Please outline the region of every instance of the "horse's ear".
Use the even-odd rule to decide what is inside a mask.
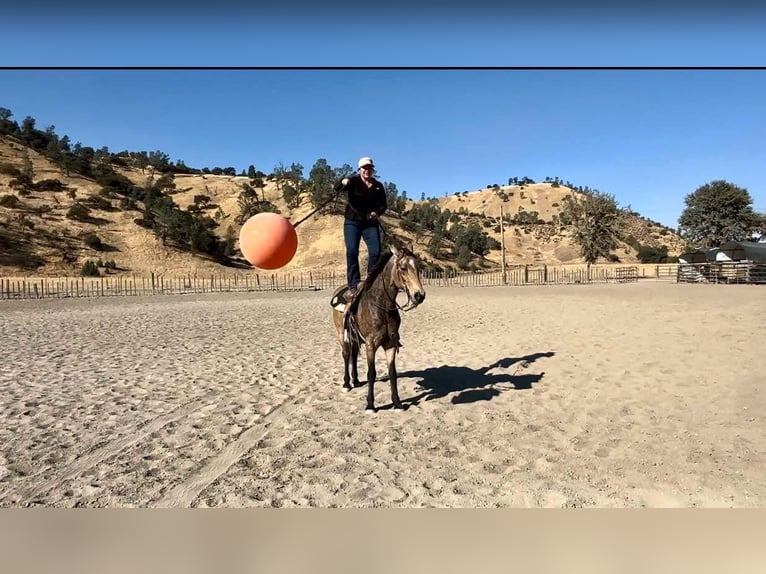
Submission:
[[[392,241],[390,244],[390,248],[393,255],[395,256],[398,254],[398,250],[396,246]]]
[[[414,245],[412,241],[409,241],[407,245],[407,249],[412,253],[414,253]]]

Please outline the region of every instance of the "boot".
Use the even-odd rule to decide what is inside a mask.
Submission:
[[[354,287],[350,287],[343,293],[343,297],[346,304],[351,303],[355,297],[357,292],[357,288],[355,285]]]

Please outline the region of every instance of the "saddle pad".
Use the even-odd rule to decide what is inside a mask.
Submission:
[[[342,313],[345,313],[346,308],[346,304],[344,302],[340,302],[332,305],[333,309],[334,309]]]

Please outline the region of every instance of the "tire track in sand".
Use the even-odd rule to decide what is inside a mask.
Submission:
[[[259,424],[250,427],[239,435],[237,439],[226,447],[206,465],[202,469],[168,491],[155,503],[149,506],[168,508],[166,507],[178,507],[189,508],[191,504],[201,493],[205,489],[223,474],[271,431]],[[289,413],[289,408],[286,412],[282,409],[296,396],[290,394],[284,401],[275,406],[262,417],[261,422],[270,417],[278,411],[283,410],[280,414],[281,418]],[[297,406],[293,401],[292,407]]]
[[[66,481],[75,477],[99,463],[116,455],[123,450],[139,442],[146,437],[172,422],[187,416],[197,410],[214,402],[212,396],[205,396],[180,406],[166,414],[156,418],[137,428],[132,432],[114,440],[103,446],[80,456],[67,466],[62,473],[48,480],[39,481],[28,486],[21,486],[15,490],[22,496],[18,504],[23,505],[33,501],[38,497],[52,489],[61,485]],[[0,496],[0,500],[5,499],[9,491]]]

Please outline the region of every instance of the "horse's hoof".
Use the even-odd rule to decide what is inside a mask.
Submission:
[[[349,386],[343,386],[342,388],[343,392],[349,392],[353,389]]]
[[[375,414],[376,412],[376,411],[375,407],[373,407],[367,406],[365,409],[365,414]]]
[[[406,410],[406,408],[403,404],[399,403],[397,403],[393,405],[393,409],[396,410]]]

